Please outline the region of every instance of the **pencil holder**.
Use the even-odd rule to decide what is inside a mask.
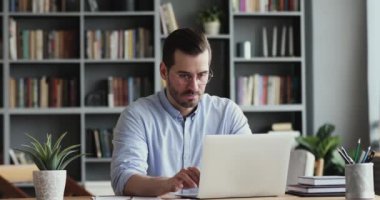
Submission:
[[[375,195],[374,190],[373,167],[373,163],[359,163],[357,164],[350,164],[345,166],[346,189],[346,199],[351,199],[349,200],[358,199],[374,199]]]

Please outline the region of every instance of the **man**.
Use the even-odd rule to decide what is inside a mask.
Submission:
[[[167,84],[166,89],[148,97],[141,98],[127,107],[121,114],[114,131],[114,149],[111,167],[111,176],[113,189],[117,195],[150,196],[156,196],[186,188],[198,187],[200,174],[199,169],[203,138],[207,134],[246,134],[251,132],[246,118],[238,106],[229,99],[212,96],[204,93],[207,84],[213,76],[210,68],[211,56],[211,48],[205,36],[190,29],[179,29],[170,34],[165,41],[163,49],[163,60],[160,65],[160,74]]]

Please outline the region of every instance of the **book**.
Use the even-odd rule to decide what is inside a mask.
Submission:
[[[326,197],[341,196],[345,196],[345,192],[331,193],[306,193],[294,191],[289,191],[285,192],[288,194],[304,197]]]
[[[283,26],[282,29],[281,39],[281,43],[280,56],[284,57],[285,55],[285,49],[286,41],[285,43],[286,39],[286,26]]]
[[[19,165],[20,164],[19,160],[18,160],[16,155],[13,149],[9,149],[9,155],[13,164],[15,165]]]
[[[275,131],[291,131],[293,130],[292,125],[292,123],[288,122],[285,122],[281,123],[273,123],[272,126],[272,130]]]
[[[168,33],[170,33],[178,29],[178,24],[175,16],[173,7],[171,3],[170,2],[168,3],[162,4],[160,8],[160,12],[163,12],[159,15],[164,17],[161,17],[162,23],[164,23],[167,29]],[[165,32],[164,33],[165,35]]]
[[[289,41],[288,42],[288,49],[289,47],[288,52],[289,56],[294,56],[294,45],[293,47],[294,43],[293,28],[294,27],[290,26],[288,28],[288,34],[289,32],[288,37]]]
[[[263,44],[263,57],[268,57],[268,39],[266,26],[265,28],[264,26],[262,31],[263,37],[262,35],[263,40],[262,38]]]
[[[324,185],[318,186],[306,185],[299,184],[295,185],[288,185],[287,188],[288,191],[293,191],[305,193],[338,193],[345,192],[346,188],[345,189],[345,185]]]
[[[298,178],[298,182],[299,184],[312,185],[320,185],[318,186],[325,185],[344,185],[345,183],[345,176],[302,176]]]
[[[277,26],[274,26],[273,28],[272,37],[273,35],[272,42],[272,56],[275,57],[277,56]]]

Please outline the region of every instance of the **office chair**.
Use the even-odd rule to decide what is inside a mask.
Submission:
[[[17,187],[15,186],[10,182],[7,179],[3,178],[0,174],[0,186],[1,184],[0,191],[0,198],[26,198],[30,197],[30,196]]]

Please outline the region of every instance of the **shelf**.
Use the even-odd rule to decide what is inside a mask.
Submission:
[[[79,64],[80,62],[80,60],[78,59],[52,59],[34,60],[26,60],[20,59],[18,60],[12,60],[8,62],[11,64]]]
[[[302,62],[302,58],[300,57],[254,57],[250,59],[240,58],[236,58],[236,56],[233,60],[238,63],[249,62]]]
[[[101,59],[97,59],[99,60],[93,59],[86,59],[85,62],[88,63],[154,63],[155,61],[155,59],[153,58],[137,58],[133,59]]]
[[[297,111],[299,112],[303,111],[303,106],[299,104],[293,104],[291,105],[271,105],[253,106],[240,106],[240,107],[243,111],[244,112],[293,112]]]
[[[277,12],[236,12],[232,15],[235,17],[298,17],[302,15],[301,12],[297,11],[281,11]]]
[[[112,158],[85,158],[85,162],[88,163],[108,163],[112,161]]]
[[[23,12],[12,12],[8,14],[10,15],[8,16],[13,17],[79,17],[80,15],[80,13],[78,12],[53,12],[41,13]]]
[[[85,113],[88,114],[119,114],[126,108],[124,107],[118,107],[114,108],[104,107],[86,107],[85,109]]]
[[[213,36],[209,35],[206,35],[208,39],[213,40],[226,40],[230,39],[230,34],[221,34],[217,35],[211,35]],[[160,38],[162,39],[166,39],[167,35],[162,35],[161,33]]]
[[[84,16],[89,17],[112,17],[116,16],[120,17],[125,16],[152,16],[152,18],[155,14],[154,11],[141,11],[117,12],[108,11],[105,11],[101,12],[86,12],[85,11]]]
[[[77,107],[73,108],[18,108],[10,109],[9,113],[11,114],[18,115],[23,115],[27,114],[28,115],[46,115],[65,114],[79,114],[81,113],[81,109]]]

